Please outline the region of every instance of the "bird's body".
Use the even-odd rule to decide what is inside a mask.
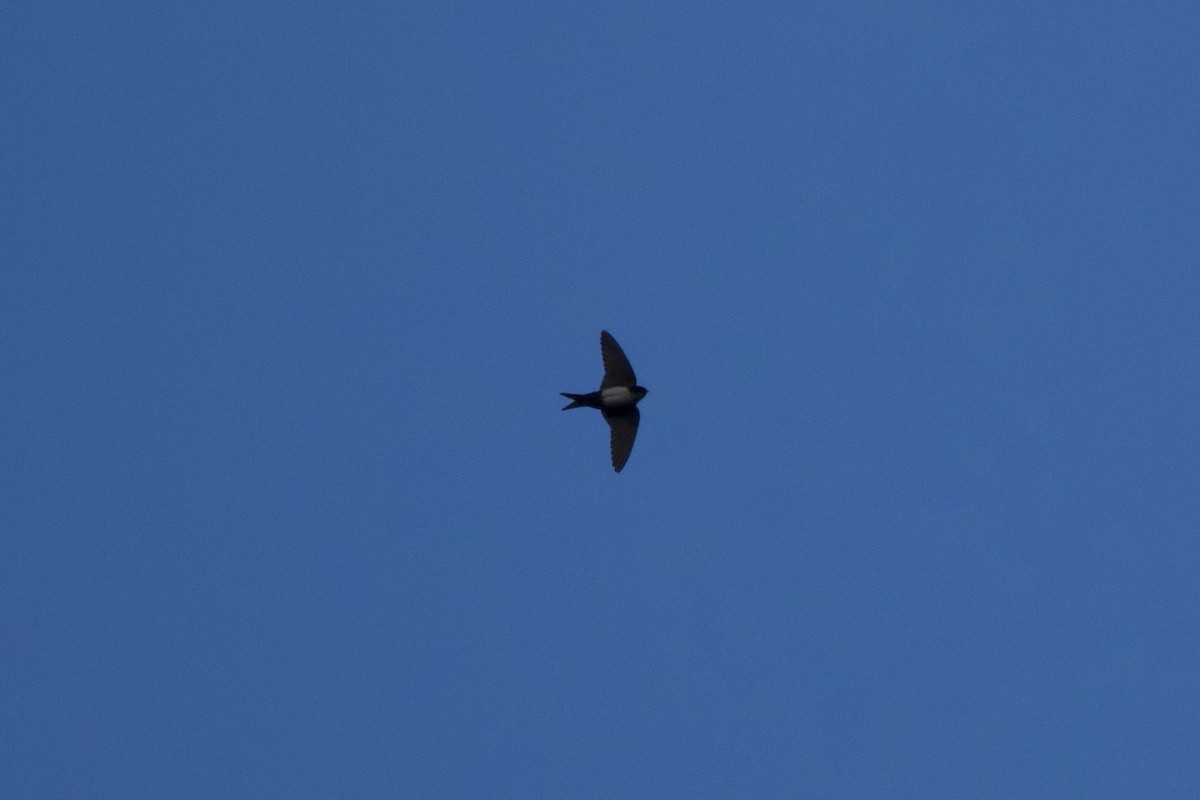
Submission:
[[[605,370],[600,390],[584,394],[561,393],[572,401],[563,410],[581,407],[599,408],[610,427],[610,445],[613,468],[617,472],[621,472],[631,452],[640,420],[640,413],[635,405],[648,393],[645,388],[638,386],[634,372],[627,358],[617,342],[607,331],[601,331],[601,347]]]
[[[579,407],[589,407],[611,412],[618,413],[623,409],[633,408],[645,394],[645,389],[639,394],[633,390],[641,387],[625,387],[611,387],[594,392],[582,394],[561,393],[566,397],[574,401],[562,410]]]

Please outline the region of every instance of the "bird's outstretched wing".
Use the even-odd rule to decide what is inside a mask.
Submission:
[[[631,408],[622,414],[605,414],[604,418],[610,427],[610,444],[612,463],[614,470],[619,473],[626,463],[632,451],[640,420],[640,414],[636,408]]]
[[[634,371],[628,359],[617,341],[606,331],[601,331],[601,344],[602,356],[605,370],[601,385],[601,389],[617,386],[633,387],[637,383]],[[634,426],[636,431],[636,420]]]

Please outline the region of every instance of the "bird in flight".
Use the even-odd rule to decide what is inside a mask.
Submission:
[[[583,394],[560,393],[573,401],[562,410],[580,407],[589,407],[599,409],[610,428],[610,441],[612,464],[615,471],[619,473],[625,465],[630,455],[638,429],[640,414],[635,405],[646,395],[648,390],[638,385],[633,368],[619,344],[608,331],[601,331],[600,338],[604,374],[599,391]]]

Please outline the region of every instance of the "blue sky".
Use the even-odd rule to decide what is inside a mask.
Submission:
[[[0,342],[0,470],[0,796],[9,797],[795,798],[1190,797],[1200,796],[1200,596],[1200,443],[1196,423],[1200,290],[1200,12],[1193,4],[691,3],[121,4],[63,3],[11,3],[0,26]],[[594,411],[562,413],[559,393],[597,387],[600,329],[617,336],[649,392],[629,466],[612,473],[605,425]]]

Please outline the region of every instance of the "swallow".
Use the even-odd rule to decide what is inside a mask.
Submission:
[[[581,407],[589,407],[599,409],[610,428],[610,444],[612,464],[615,471],[619,473],[625,465],[630,455],[639,426],[640,414],[636,406],[649,390],[638,385],[633,368],[619,344],[608,331],[601,331],[600,340],[604,371],[600,390],[585,394],[560,393],[573,401],[561,410],[566,410]]]

